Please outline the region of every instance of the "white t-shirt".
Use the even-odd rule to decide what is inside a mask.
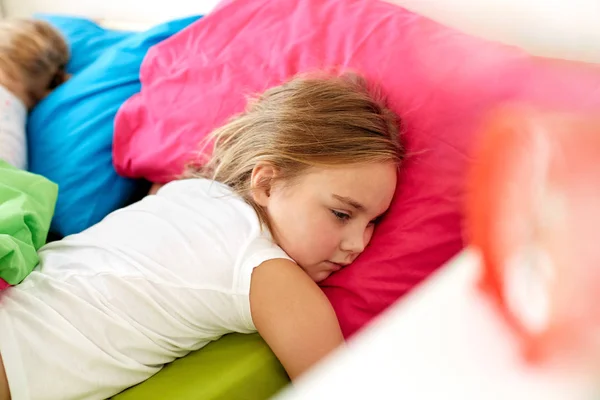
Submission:
[[[22,101],[0,84],[0,159],[8,163],[17,168],[27,170],[27,146],[25,128],[27,114],[27,110]]]
[[[254,268],[269,259],[290,258],[272,240],[266,229],[262,231],[255,211],[226,186],[209,180],[194,179],[173,182],[163,187],[157,194],[111,214],[98,224],[81,233],[47,245],[40,250],[40,264],[23,283],[0,293],[0,353],[3,358],[13,399],[95,399],[106,398],[155,374],[163,365],[231,332],[251,333],[256,331],[250,312],[249,294],[251,275]]]

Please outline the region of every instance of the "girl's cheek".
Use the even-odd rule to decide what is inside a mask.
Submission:
[[[343,237],[343,232],[344,228],[338,224],[334,222],[327,231],[323,230],[323,235],[325,236],[322,240],[324,244],[327,243],[329,247],[339,247]]]
[[[368,245],[370,242],[373,236],[374,230],[374,226],[369,226],[365,231],[364,240],[366,245]]]

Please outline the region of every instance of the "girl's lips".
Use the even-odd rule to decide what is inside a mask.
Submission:
[[[345,265],[336,263],[329,261],[326,262],[333,271],[338,271],[342,269]]]

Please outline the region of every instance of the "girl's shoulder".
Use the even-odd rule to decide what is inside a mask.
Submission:
[[[157,193],[146,198],[147,204],[141,206],[154,208],[157,213],[173,216],[177,215],[178,223],[184,225],[197,224],[198,228],[211,229],[225,229],[230,241],[237,242],[242,241],[250,235],[254,235],[261,230],[261,223],[254,209],[240,196],[229,187],[219,182],[207,179],[193,178],[173,181],[160,188]]]
[[[204,213],[209,210],[216,212],[220,211],[228,211],[229,215],[234,208],[244,214],[253,214],[252,207],[248,204],[228,186],[219,182],[213,180],[197,178],[172,181],[166,184],[157,191],[156,196],[176,203],[182,206],[188,206],[200,212]]]
[[[213,180],[201,178],[191,178],[189,179],[184,179],[174,180],[165,184],[158,190],[157,194],[163,194],[167,193],[170,195],[174,194],[187,195],[193,194],[205,196],[219,194],[234,194],[232,190],[226,185]]]

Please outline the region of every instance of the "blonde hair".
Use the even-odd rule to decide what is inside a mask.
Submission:
[[[66,79],[64,68],[70,57],[68,46],[63,37],[48,23],[40,20],[28,19],[6,19],[0,21],[0,70],[3,79],[1,83],[23,100],[29,107],[33,107],[39,101],[51,90]]]
[[[248,102],[246,110],[212,133],[208,139],[214,141],[214,148],[210,160],[202,166],[202,161],[189,164],[183,178],[200,177],[216,180],[229,186],[255,209],[262,223],[271,228],[265,211],[254,202],[251,193],[251,177],[253,169],[260,160],[275,165],[283,180],[293,179],[312,167],[328,167],[366,163],[393,162],[398,163],[404,158],[404,151],[399,141],[399,121],[396,115],[386,107],[381,99],[369,89],[365,80],[357,75],[348,73],[340,76],[323,75],[299,76],[279,86],[274,87]]]

